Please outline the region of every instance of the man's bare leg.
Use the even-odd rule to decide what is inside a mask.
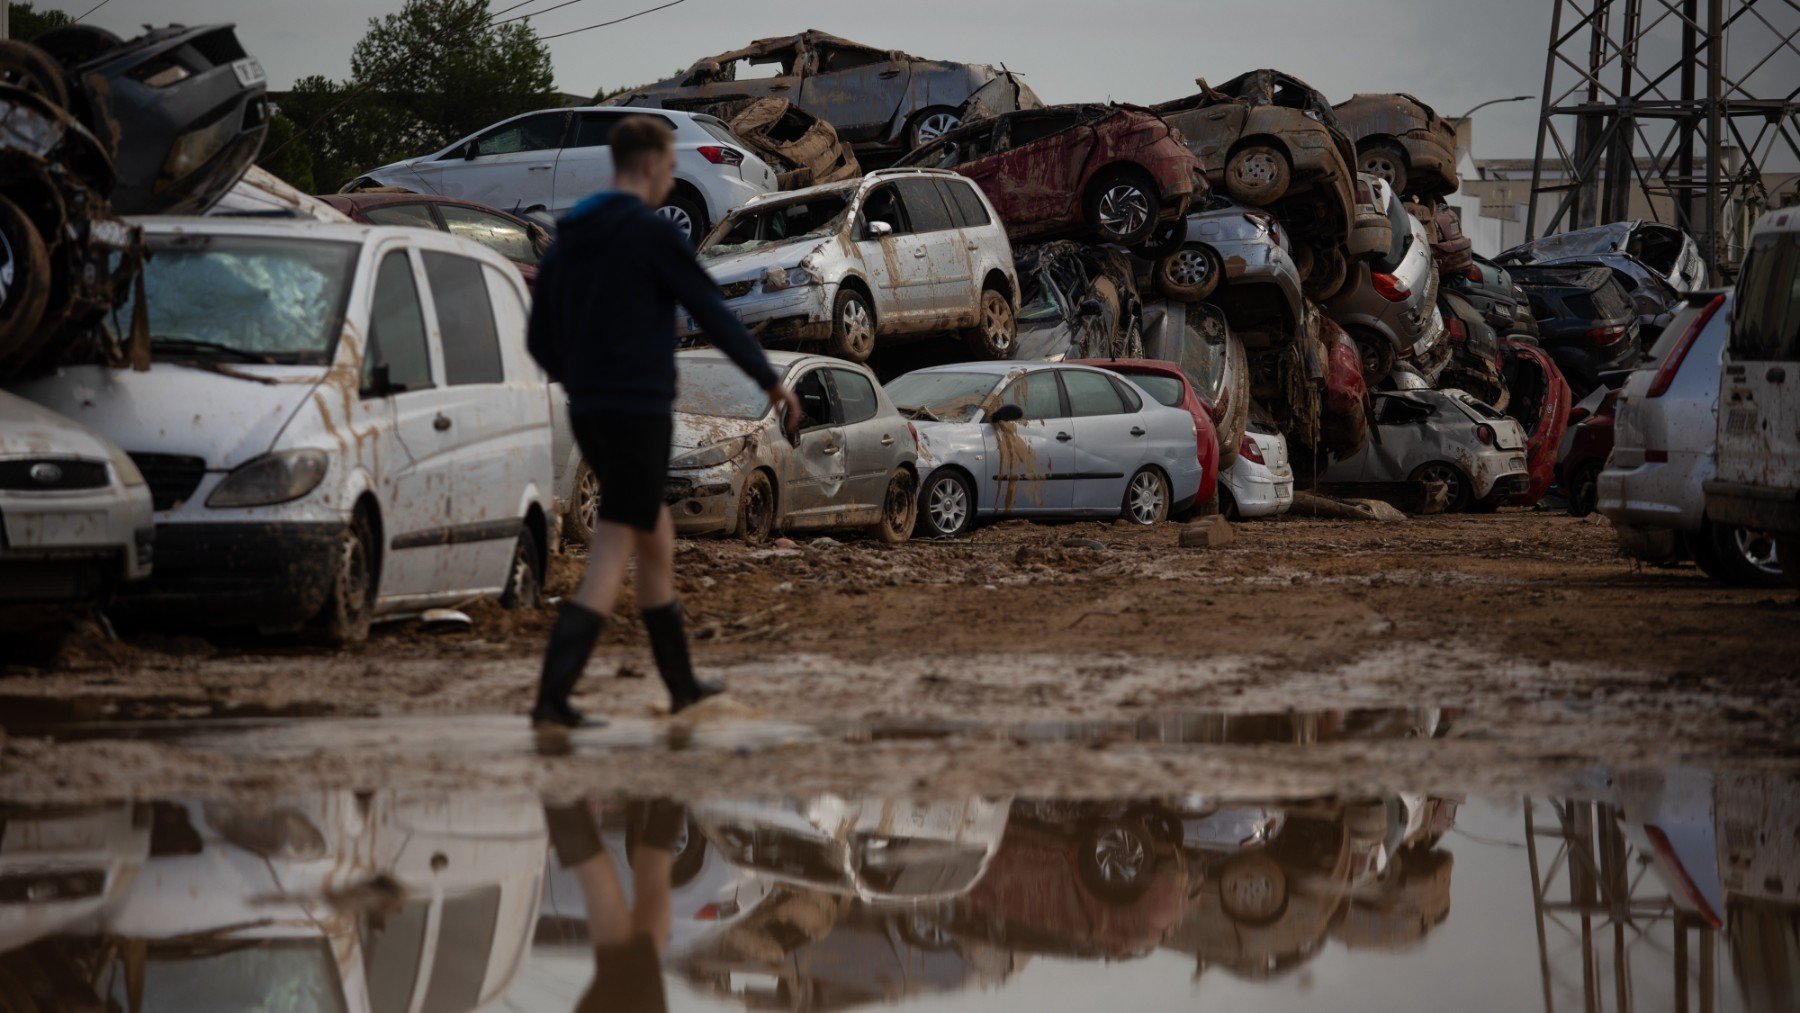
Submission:
[[[589,555],[582,581],[572,598],[583,607],[603,617],[611,615],[632,554],[647,536],[636,528],[601,519],[597,524],[590,540]],[[671,524],[665,507],[658,527]],[[671,563],[672,567],[672,541],[671,537]]]

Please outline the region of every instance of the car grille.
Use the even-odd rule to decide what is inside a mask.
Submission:
[[[33,458],[0,461],[0,490],[46,491],[103,488],[108,484],[107,466],[101,462],[48,458]]]
[[[723,298],[727,300],[738,298],[750,293],[755,284],[754,280],[746,280],[719,286]]]
[[[0,876],[0,903],[16,905],[34,903],[66,902],[99,896],[104,888],[106,879],[105,872],[99,869],[79,869],[63,871],[36,871]]]
[[[129,454],[143,475],[150,489],[155,511],[164,511],[174,508],[191,496],[203,478],[205,471],[204,459],[190,456],[144,453]]]

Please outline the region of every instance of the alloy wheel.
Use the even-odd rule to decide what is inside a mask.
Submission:
[[[690,214],[681,207],[671,204],[657,209],[657,214],[671,221],[679,228],[683,235],[691,240],[693,237],[694,223]]]
[[[1419,482],[1441,482],[1445,487],[1445,502],[1450,505],[1459,501],[1461,490],[1461,478],[1452,468],[1438,463],[1427,467],[1419,475]]]
[[[969,508],[967,495],[960,481],[948,480],[936,484],[932,491],[927,507],[933,526],[938,532],[952,532],[960,529],[967,517]]]
[[[583,465],[578,476],[574,496],[576,513],[583,530],[591,534],[597,527],[599,520],[600,490],[597,474],[590,468]]]
[[[1155,523],[1165,504],[1162,482],[1156,474],[1146,471],[1134,477],[1131,484],[1129,499],[1131,518],[1137,523],[1146,525]]]
[[[1123,827],[1114,827],[1105,831],[1093,841],[1093,853],[1094,865],[1102,880],[1111,886],[1129,887],[1138,883],[1144,874],[1150,854],[1142,838]]]
[[[1732,533],[1735,546],[1745,563],[1756,570],[1774,577],[1781,577],[1782,571],[1774,536],[1766,532],[1736,527]]]
[[[956,128],[960,123],[960,119],[953,112],[938,112],[920,119],[917,130],[918,144],[922,146],[935,141],[946,133]]]
[[[1101,227],[1108,233],[1115,236],[1127,236],[1139,232],[1148,222],[1150,214],[1150,202],[1148,197],[1138,185],[1127,182],[1114,184],[1104,192],[1099,203],[1099,215]]]
[[[845,345],[863,357],[871,350],[874,342],[873,323],[867,308],[858,298],[845,301],[841,313],[840,325]]]
[[[1202,251],[1195,248],[1183,248],[1175,254],[1169,272],[1173,280],[1184,286],[1196,286],[1204,284],[1213,274],[1212,260]]]
[[[1005,296],[989,289],[983,299],[983,330],[986,340],[986,350],[996,358],[1007,358],[1014,339],[1010,306]]]

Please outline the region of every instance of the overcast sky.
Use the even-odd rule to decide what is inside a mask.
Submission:
[[[550,41],[559,89],[578,94],[663,78],[700,57],[740,46],[754,38],[789,34],[815,27],[853,40],[933,58],[1004,64],[1021,74],[1047,103],[1105,99],[1148,103],[1190,94],[1197,75],[1218,82],[1250,69],[1272,66],[1299,76],[1338,102],[1358,91],[1409,91],[1451,117],[1488,98],[1537,93],[1542,85],[1551,0],[1057,0],[687,0],[679,6],[625,23]],[[373,17],[399,9],[400,0],[110,0],[89,20],[129,36],[146,23],[235,21],[246,48],[262,60],[277,90],[310,73],[347,77],[349,53]],[[1481,157],[1529,157],[1535,140],[1536,101],[1488,107],[1475,118],[1474,152]],[[661,0],[579,0],[532,21],[541,35],[582,27],[648,7]],[[39,2],[38,6],[82,13],[94,0]],[[559,0],[533,0],[523,11],[544,9]],[[516,0],[491,0],[496,11]]]

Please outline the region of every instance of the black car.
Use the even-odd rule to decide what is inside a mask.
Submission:
[[[1540,330],[1540,341],[1567,378],[1578,400],[1596,387],[1603,372],[1634,367],[1642,356],[1637,309],[1606,267],[1548,266],[1510,266],[1514,282],[1523,289]]]

